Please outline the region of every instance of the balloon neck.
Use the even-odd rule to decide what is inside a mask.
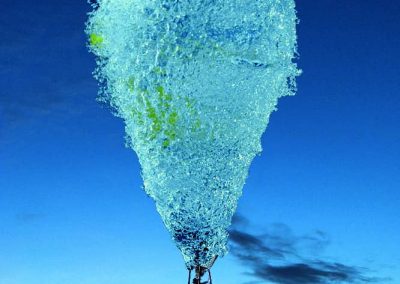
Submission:
[[[214,256],[211,260],[207,265],[207,266],[198,265],[194,267],[189,268],[189,275],[188,284],[212,284],[211,270],[210,270],[213,265],[215,262],[218,256]],[[192,283],[190,283],[192,270],[195,274],[195,277],[193,278]],[[202,278],[206,277],[206,273],[208,276],[208,280],[203,281]]]
[[[188,284],[212,284],[211,272],[209,268],[201,266],[196,266],[195,268],[191,269],[189,269],[189,275]],[[194,269],[195,275],[193,279],[192,282],[190,282],[191,278],[191,274]],[[205,275],[208,274],[208,279],[206,280],[203,279],[207,276]]]

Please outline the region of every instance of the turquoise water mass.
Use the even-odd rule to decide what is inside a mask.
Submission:
[[[300,73],[292,59],[296,56],[296,17],[294,0],[284,0],[99,0],[90,16],[86,31],[89,37],[90,50],[97,56],[98,68],[94,74],[101,84],[100,98],[112,105],[115,114],[125,121],[127,143],[137,154],[141,165],[145,191],[155,200],[157,209],[183,256],[187,267],[207,266],[214,256],[224,256],[227,251],[228,228],[237,205],[252,160],[261,150],[260,139],[267,126],[271,112],[276,109],[278,98],[295,93],[295,77]]]

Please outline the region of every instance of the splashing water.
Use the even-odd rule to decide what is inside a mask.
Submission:
[[[261,150],[260,139],[267,125],[270,113],[275,110],[278,98],[295,93],[295,77],[300,74],[292,60],[296,54],[296,18],[294,0],[98,0],[88,21],[86,30],[91,51],[96,54],[98,67],[94,75],[102,84],[100,97],[111,104],[116,114],[125,121],[128,145],[136,151],[142,168],[145,190],[155,201],[157,209],[183,256],[187,267],[206,266],[216,256],[223,256],[227,251],[227,231],[252,160]]]

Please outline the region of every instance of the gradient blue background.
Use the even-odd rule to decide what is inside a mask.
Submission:
[[[87,52],[83,30],[89,6],[84,1],[58,0],[0,0],[0,284],[112,284],[155,283],[164,275],[169,277],[168,283],[185,283],[186,277],[183,262],[155,210],[153,202],[141,189],[140,167],[133,151],[124,147],[123,121],[112,116],[110,110],[96,102],[97,84],[90,74],[95,66],[93,56]],[[300,59],[299,64],[304,73],[298,80],[298,95],[281,99],[278,112],[273,113],[269,126],[262,140],[264,152],[253,162],[238,211],[260,227],[273,223],[285,223],[298,235],[318,230],[326,232],[332,241],[323,254],[333,260],[370,268],[372,275],[392,278],[392,283],[400,283],[400,39],[400,0],[298,0],[297,4],[300,23],[298,30]],[[252,279],[242,273],[247,270],[228,255],[214,266],[215,283],[241,284]]]

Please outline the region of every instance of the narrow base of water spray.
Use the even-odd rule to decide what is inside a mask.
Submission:
[[[218,256],[214,256],[209,264],[205,268],[204,266],[198,265],[194,267],[188,268],[188,284],[212,284],[211,268],[215,262]],[[192,280],[192,272],[194,272],[194,277]],[[204,277],[209,278],[207,279],[203,279]]]

